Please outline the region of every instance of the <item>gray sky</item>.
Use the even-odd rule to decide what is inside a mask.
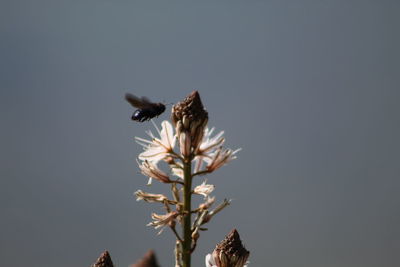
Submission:
[[[210,125],[226,132],[227,147],[243,149],[235,161],[208,177],[208,182],[216,185],[215,194],[220,201],[227,196],[235,201],[209,225],[209,231],[202,234],[193,261],[195,266],[203,266],[204,256],[233,228],[237,228],[247,248],[251,251],[250,266],[299,267],[354,267],[399,266],[400,232],[400,156],[399,86],[400,82],[400,5],[397,1],[87,1],[30,1],[2,0],[0,4],[0,165],[0,257],[2,266],[89,266],[104,249],[108,249],[116,266],[127,266],[139,258],[150,248],[154,248],[162,266],[173,266],[173,236],[168,230],[158,237],[154,229],[145,226],[151,219],[149,213],[160,210],[151,205],[134,201],[133,192],[139,189],[155,192],[168,192],[158,184],[146,189],[147,178],[139,174],[135,159],[142,148],[133,141],[134,136],[145,137],[145,130],[154,128],[151,123],[138,124],[129,121],[133,110],[123,99],[125,91],[146,96],[155,101],[178,102],[194,89],[198,89],[210,116]],[[156,122],[170,117],[167,111]]]

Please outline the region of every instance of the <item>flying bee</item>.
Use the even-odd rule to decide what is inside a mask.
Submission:
[[[164,112],[166,108],[164,104],[160,103],[152,103],[148,98],[144,97],[140,98],[132,94],[127,93],[126,95],[125,93],[125,99],[134,107],[138,109],[133,113],[133,114],[131,118],[135,121],[142,122],[149,120],[155,117],[157,117]]]

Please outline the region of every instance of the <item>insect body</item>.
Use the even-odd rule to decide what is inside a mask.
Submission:
[[[165,105],[161,103],[154,103],[150,102],[150,100],[145,97],[140,98],[128,93],[125,95],[125,99],[134,107],[137,108],[137,109],[132,116],[132,120],[141,122],[152,119],[153,117],[157,117],[165,111]]]

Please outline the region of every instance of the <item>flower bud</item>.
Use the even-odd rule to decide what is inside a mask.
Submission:
[[[138,162],[140,170],[141,170],[142,174],[149,177],[149,178],[153,178],[158,180],[161,182],[166,183],[170,183],[171,181],[168,175],[157,167],[157,165],[146,160],[141,163]],[[151,183],[151,182],[152,181],[148,182]]]
[[[175,127],[178,136],[178,140],[182,140],[179,145],[190,145],[189,153],[197,150],[200,144],[203,137],[205,127],[207,123],[208,119],[208,113],[204,108],[202,103],[198,92],[194,91],[182,101],[173,106],[172,111],[171,119]],[[183,141],[180,137],[181,133],[185,133],[185,138],[185,142],[181,142]],[[188,148],[181,148],[181,151],[188,152]],[[190,142],[186,140],[186,138],[190,138]],[[185,157],[188,155],[184,155]]]
[[[198,208],[201,210],[206,210],[210,208],[214,203],[215,201],[215,197],[207,197],[204,203],[201,203]]]
[[[138,201],[143,200],[150,203],[167,203],[172,205],[176,205],[178,201],[170,200],[164,195],[162,194],[154,194],[141,191],[143,190],[138,190],[134,193],[136,197],[137,202]]]
[[[153,250],[149,250],[144,256],[144,257],[134,264],[129,267],[159,267],[159,266],[157,262],[155,254]]]
[[[114,266],[109,253],[108,251],[104,251],[92,266],[93,267],[114,267]]]
[[[152,212],[152,217],[153,221],[147,224],[147,226],[152,226],[156,229],[170,225],[173,226],[170,223],[176,219],[177,216],[178,218],[179,213],[175,211],[173,211],[166,214],[161,215],[153,213]],[[162,228],[162,230],[157,234],[161,234],[163,230]]]
[[[196,231],[192,233],[191,237],[193,241],[197,241],[200,236],[199,232],[197,231]]]
[[[225,239],[218,244],[214,250],[211,257],[209,255],[207,264],[212,265],[219,267],[243,267],[246,263],[249,256],[250,252],[246,250],[243,246],[238,233],[236,229],[233,229],[225,238]]]
[[[179,141],[180,151],[183,156],[186,157],[190,156],[191,148],[191,139],[189,134],[185,131],[183,131],[179,136]]]

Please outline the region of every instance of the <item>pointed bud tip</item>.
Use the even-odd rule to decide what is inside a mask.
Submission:
[[[199,93],[197,90],[194,91],[187,97],[190,98],[193,100],[191,101],[197,101],[201,103],[201,101]]]
[[[113,263],[111,259],[111,257],[108,251],[106,251],[108,250],[104,251],[96,261],[91,267],[114,267]]]
[[[232,229],[230,233],[227,236],[227,238],[234,240],[239,240],[240,242],[240,236],[236,228]]]
[[[208,113],[205,109],[203,105],[198,91],[194,91],[184,99],[173,106],[171,115],[171,119],[175,127],[178,137],[183,133],[181,132],[187,132],[190,142],[185,143],[184,150],[186,152],[193,152],[197,151],[204,134],[204,130],[208,121]],[[179,144],[182,146],[182,143]]]
[[[176,127],[177,121],[183,121],[184,116],[186,121],[187,119],[189,124],[193,124],[193,122],[197,121],[197,124],[201,124],[201,122],[208,119],[208,114],[203,105],[198,91],[194,91],[186,97],[180,102],[179,102],[173,106],[172,119]]]
[[[129,267],[159,267],[155,254],[153,250],[150,250],[143,256],[144,257],[134,264],[133,264]]]

